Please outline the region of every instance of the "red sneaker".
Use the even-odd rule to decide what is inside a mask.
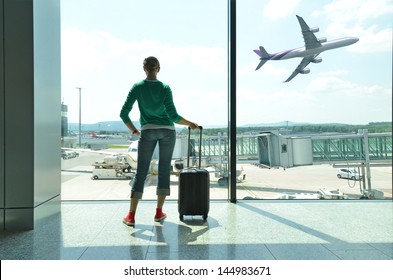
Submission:
[[[124,218],[123,219],[123,223],[129,226],[134,226],[135,224],[135,212],[129,212],[127,216]]]
[[[163,211],[162,213],[162,209],[156,208],[156,213],[154,219],[154,221],[158,222],[164,220],[167,216]]]

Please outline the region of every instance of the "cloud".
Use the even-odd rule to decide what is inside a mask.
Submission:
[[[192,45],[178,47],[174,47],[169,45],[169,46],[161,51],[160,60],[161,60],[172,67],[182,67],[188,71],[192,68],[197,68],[201,71],[213,74],[220,74],[226,72],[227,68],[227,57],[225,48],[215,47],[211,47]]]
[[[361,100],[361,99],[366,100],[373,97],[390,98],[390,104],[391,102],[391,91],[387,88],[385,88],[379,85],[360,85],[356,83],[345,80],[336,75],[320,75],[309,84],[306,91],[310,94],[327,94],[336,98],[342,102],[346,100],[350,103],[354,104]]]
[[[254,73],[258,76],[262,76],[279,77],[287,74],[290,72],[285,68],[283,67],[279,67],[279,63],[275,61],[267,62],[267,63],[263,65],[263,67],[256,71],[255,70],[259,62],[260,61],[256,59],[255,61],[249,63],[244,65],[244,66],[241,65],[237,68],[237,72],[236,70],[238,76],[248,76],[251,74],[249,73]]]
[[[390,0],[377,0],[373,1],[363,0],[337,0],[331,2],[323,7],[322,11],[315,11],[311,14],[316,17],[322,16],[329,19],[330,23],[327,27],[325,31],[326,36],[333,37],[354,36],[360,38],[359,42],[354,45],[349,47],[348,50],[360,53],[392,52],[392,38],[391,17],[393,13],[393,2]],[[379,25],[375,23],[378,18]],[[387,25],[382,25],[384,21]]]
[[[380,18],[382,16],[389,15],[393,13],[393,4],[391,0],[376,0],[372,1],[364,0],[335,0],[324,6],[324,13],[331,18],[335,20],[346,22],[355,20],[356,21],[362,22],[366,21],[370,19]]]
[[[132,40],[119,38],[110,33],[97,30],[92,32],[87,32],[83,30],[72,28],[62,29],[62,97],[65,103],[69,105],[69,118],[71,122],[77,120],[78,113],[76,109],[78,105],[77,94],[75,87],[83,87],[83,122],[90,123],[98,121],[118,119],[118,112],[132,83],[144,78],[144,74],[142,70],[142,59],[150,55],[156,55],[161,63],[161,72],[159,77],[164,81],[168,81],[171,85],[175,83],[186,89],[192,82],[194,88],[198,89],[213,81],[214,85],[210,87],[215,89],[223,83],[213,80],[224,81],[224,89],[226,85],[227,59],[226,48],[196,45],[175,46],[169,43],[152,40]],[[213,91],[209,97],[202,93],[210,91],[189,92],[181,91],[189,98],[191,94],[196,94],[200,101],[199,108],[203,107],[202,101],[218,95]],[[136,109],[131,116],[136,116]],[[215,114],[213,110],[210,114]]]
[[[389,52],[393,51],[392,50],[392,34],[393,30],[389,29],[377,30],[379,29],[377,25],[373,25],[368,28],[358,32],[360,38],[359,42],[351,47],[353,52],[364,53]]]
[[[73,68],[82,70],[80,72],[104,67],[115,60],[137,61],[141,64],[143,58],[150,55],[155,55],[159,58],[163,65],[174,67],[181,65],[187,65],[188,69],[193,68],[197,68],[204,72],[215,74],[225,72],[227,56],[225,48],[194,45],[189,45],[176,47],[171,44],[152,40],[128,41],[116,37],[110,33],[101,31],[87,32],[76,29],[66,29],[62,31],[62,58],[65,69]]]
[[[237,108],[238,114],[237,119],[239,124],[249,124],[251,119],[264,120],[268,122],[280,121],[284,119],[294,121],[317,122],[325,123],[332,122],[359,123],[367,123],[371,121],[387,121],[391,120],[392,109],[391,106],[392,102],[391,89],[380,85],[372,84],[358,84],[346,79],[345,72],[339,71],[334,71],[321,74],[314,79],[302,89],[295,89],[291,87],[263,88],[259,90],[249,87],[242,87],[238,88]]]
[[[311,117],[307,115],[309,111],[308,107],[313,108],[318,104],[318,100],[315,96],[293,89],[289,89],[279,88],[275,90],[263,88],[258,89],[247,87],[242,87],[237,90],[238,97],[237,98],[237,113],[238,124],[243,125],[253,123],[249,120],[255,120],[254,122],[261,122],[261,120],[266,120],[263,122],[270,122],[281,121],[286,118],[292,120],[307,120]]]
[[[306,89],[306,94],[313,95],[320,101],[317,105],[309,108],[309,112],[316,118],[325,118],[326,122],[332,119],[347,123],[367,123],[373,121],[387,121],[391,120],[392,109],[391,106],[392,102],[391,89],[378,85],[374,85],[360,84],[349,81],[336,76],[317,77],[310,83]]]
[[[282,76],[286,74],[288,74],[288,70],[286,68],[273,65],[274,61],[272,63],[268,63],[264,65],[262,69],[262,73],[265,75],[274,76]]]
[[[301,1],[299,0],[270,0],[265,6],[263,10],[263,15],[268,18],[272,20],[276,20],[279,19],[284,18],[293,13],[296,8],[297,8]]]
[[[228,93],[225,88],[216,90],[195,88],[171,88],[174,89],[173,97],[174,95],[174,100],[178,113],[185,118],[196,122],[201,125],[212,124],[223,124],[227,123]]]
[[[328,71],[320,73],[319,76],[344,76],[348,74],[348,71],[346,70],[335,70],[331,71]]]

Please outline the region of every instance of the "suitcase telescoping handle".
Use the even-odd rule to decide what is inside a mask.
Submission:
[[[192,128],[188,127],[188,144],[187,161],[187,166],[189,169],[190,165],[189,163],[190,159],[190,151],[191,133],[191,129]],[[201,153],[202,137],[202,133],[203,127],[201,126],[199,126],[200,134],[199,151],[199,168],[201,168]]]

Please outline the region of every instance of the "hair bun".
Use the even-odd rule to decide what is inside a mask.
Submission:
[[[154,70],[158,67],[160,67],[160,64],[157,58],[153,56],[148,56],[150,57],[145,58],[143,64],[143,66],[147,68],[150,72],[150,70]]]

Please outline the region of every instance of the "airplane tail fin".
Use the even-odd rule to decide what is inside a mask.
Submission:
[[[264,47],[260,46],[259,49],[260,50],[254,50],[255,53],[259,56],[261,61],[260,62],[255,70],[257,70],[263,66],[270,58],[271,57],[269,53],[266,51]]]

